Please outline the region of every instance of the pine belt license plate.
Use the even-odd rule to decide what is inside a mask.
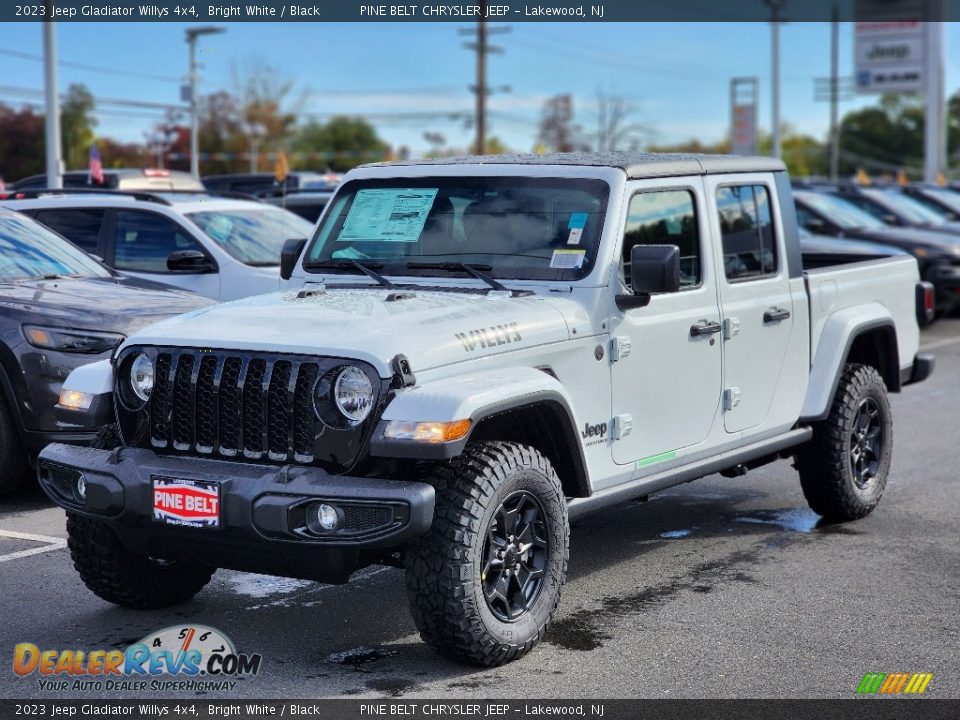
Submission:
[[[152,476],[153,494],[153,521],[171,525],[202,528],[217,528],[220,524],[220,484],[215,482],[160,476]]]

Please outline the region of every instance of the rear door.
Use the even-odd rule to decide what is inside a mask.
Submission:
[[[52,208],[33,211],[32,215],[39,222],[66,238],[86,252],[99,257],[104,257],[102,231],[106,210],[102,208]]]
[[[781,225],[774,216],[776,192],[772,176],[764,174],[707,177],[708,194],[712,202],[712,217],[722,250],[717,254],[720,298],[723,317],[723,394],[724,426],[727,433],[738,433],[759,426],[766,420],[774,401],[793,334],[794,310]]]

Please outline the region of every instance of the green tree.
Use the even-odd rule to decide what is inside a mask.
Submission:
[[[94,139],[94,128],[97,122],[91,115],[95,105],[93,96],[85,85],[75,83],[68,86],[61,105],[61,129],[65,167],[69,169],[82,169],[87,166],[89,149]]]
[[[377,134],[375,129],[363,119],[344,116],[337,116],[325,123],[310,121],[297,132],[291,144],[293,164],[300,169],[314,169],[321,170],[328,167],[336,171],[343,172],[363,163],[384,160],[389,152],[389,147]]]

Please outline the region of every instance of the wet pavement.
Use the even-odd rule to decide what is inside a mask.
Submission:
[[[46,649],[120,649],[162,628],[196,623],[217,628],[231,638],[241,652],[263,654],[261,674],[240,680],[232,692],[169,693],[169,697],[457,697],[851,697],[864,672],[933,672],[928,697],[960,697],[960,671],[956,662],[960,633],[960,560],[956,514],[960,504],[957,440],[960,420],[960,320],[937,323],[923,338],[939,357],[933,378],[893,398],[895,430],[894,469],[882,503],[870,517],[852,524],[828,525],[806,507],[794,469],[785,460],[733,479],[712,476],[578,521],[573,526],[569,574],[559,613],[544,642],[525,658],[504,668],[484,670],[445,661],[420,642],[409,616],[401,571],[370,567],[344,587],[222,571],[195,599],[178,608],[144,613],[119,609],[97,599],[81,585],[62,546],[64,516],[36,492],[0,507],[0,583],[4,620],[0,627],[0,656],[10,659],[15,643],[32,642]],[[36,677],[18,678],[8,670],[0,671],[2,697],[117,697],[106,690],[57,694],[39,687]],[[165,696],[157,692],[123,693],[118,696]]]

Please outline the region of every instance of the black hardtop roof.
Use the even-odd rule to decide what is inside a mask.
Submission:
[[[622,152],[587,153],[513,154],[409,160],[367,164],[360,167],[416,166],[473,164],[496,165],[533,165],[537,166],[556,165],[617,168],[623,170],[630,179],[670,176],[746,172],[778,172],[787,170],[782,161],[772,157],[698,154]]]

